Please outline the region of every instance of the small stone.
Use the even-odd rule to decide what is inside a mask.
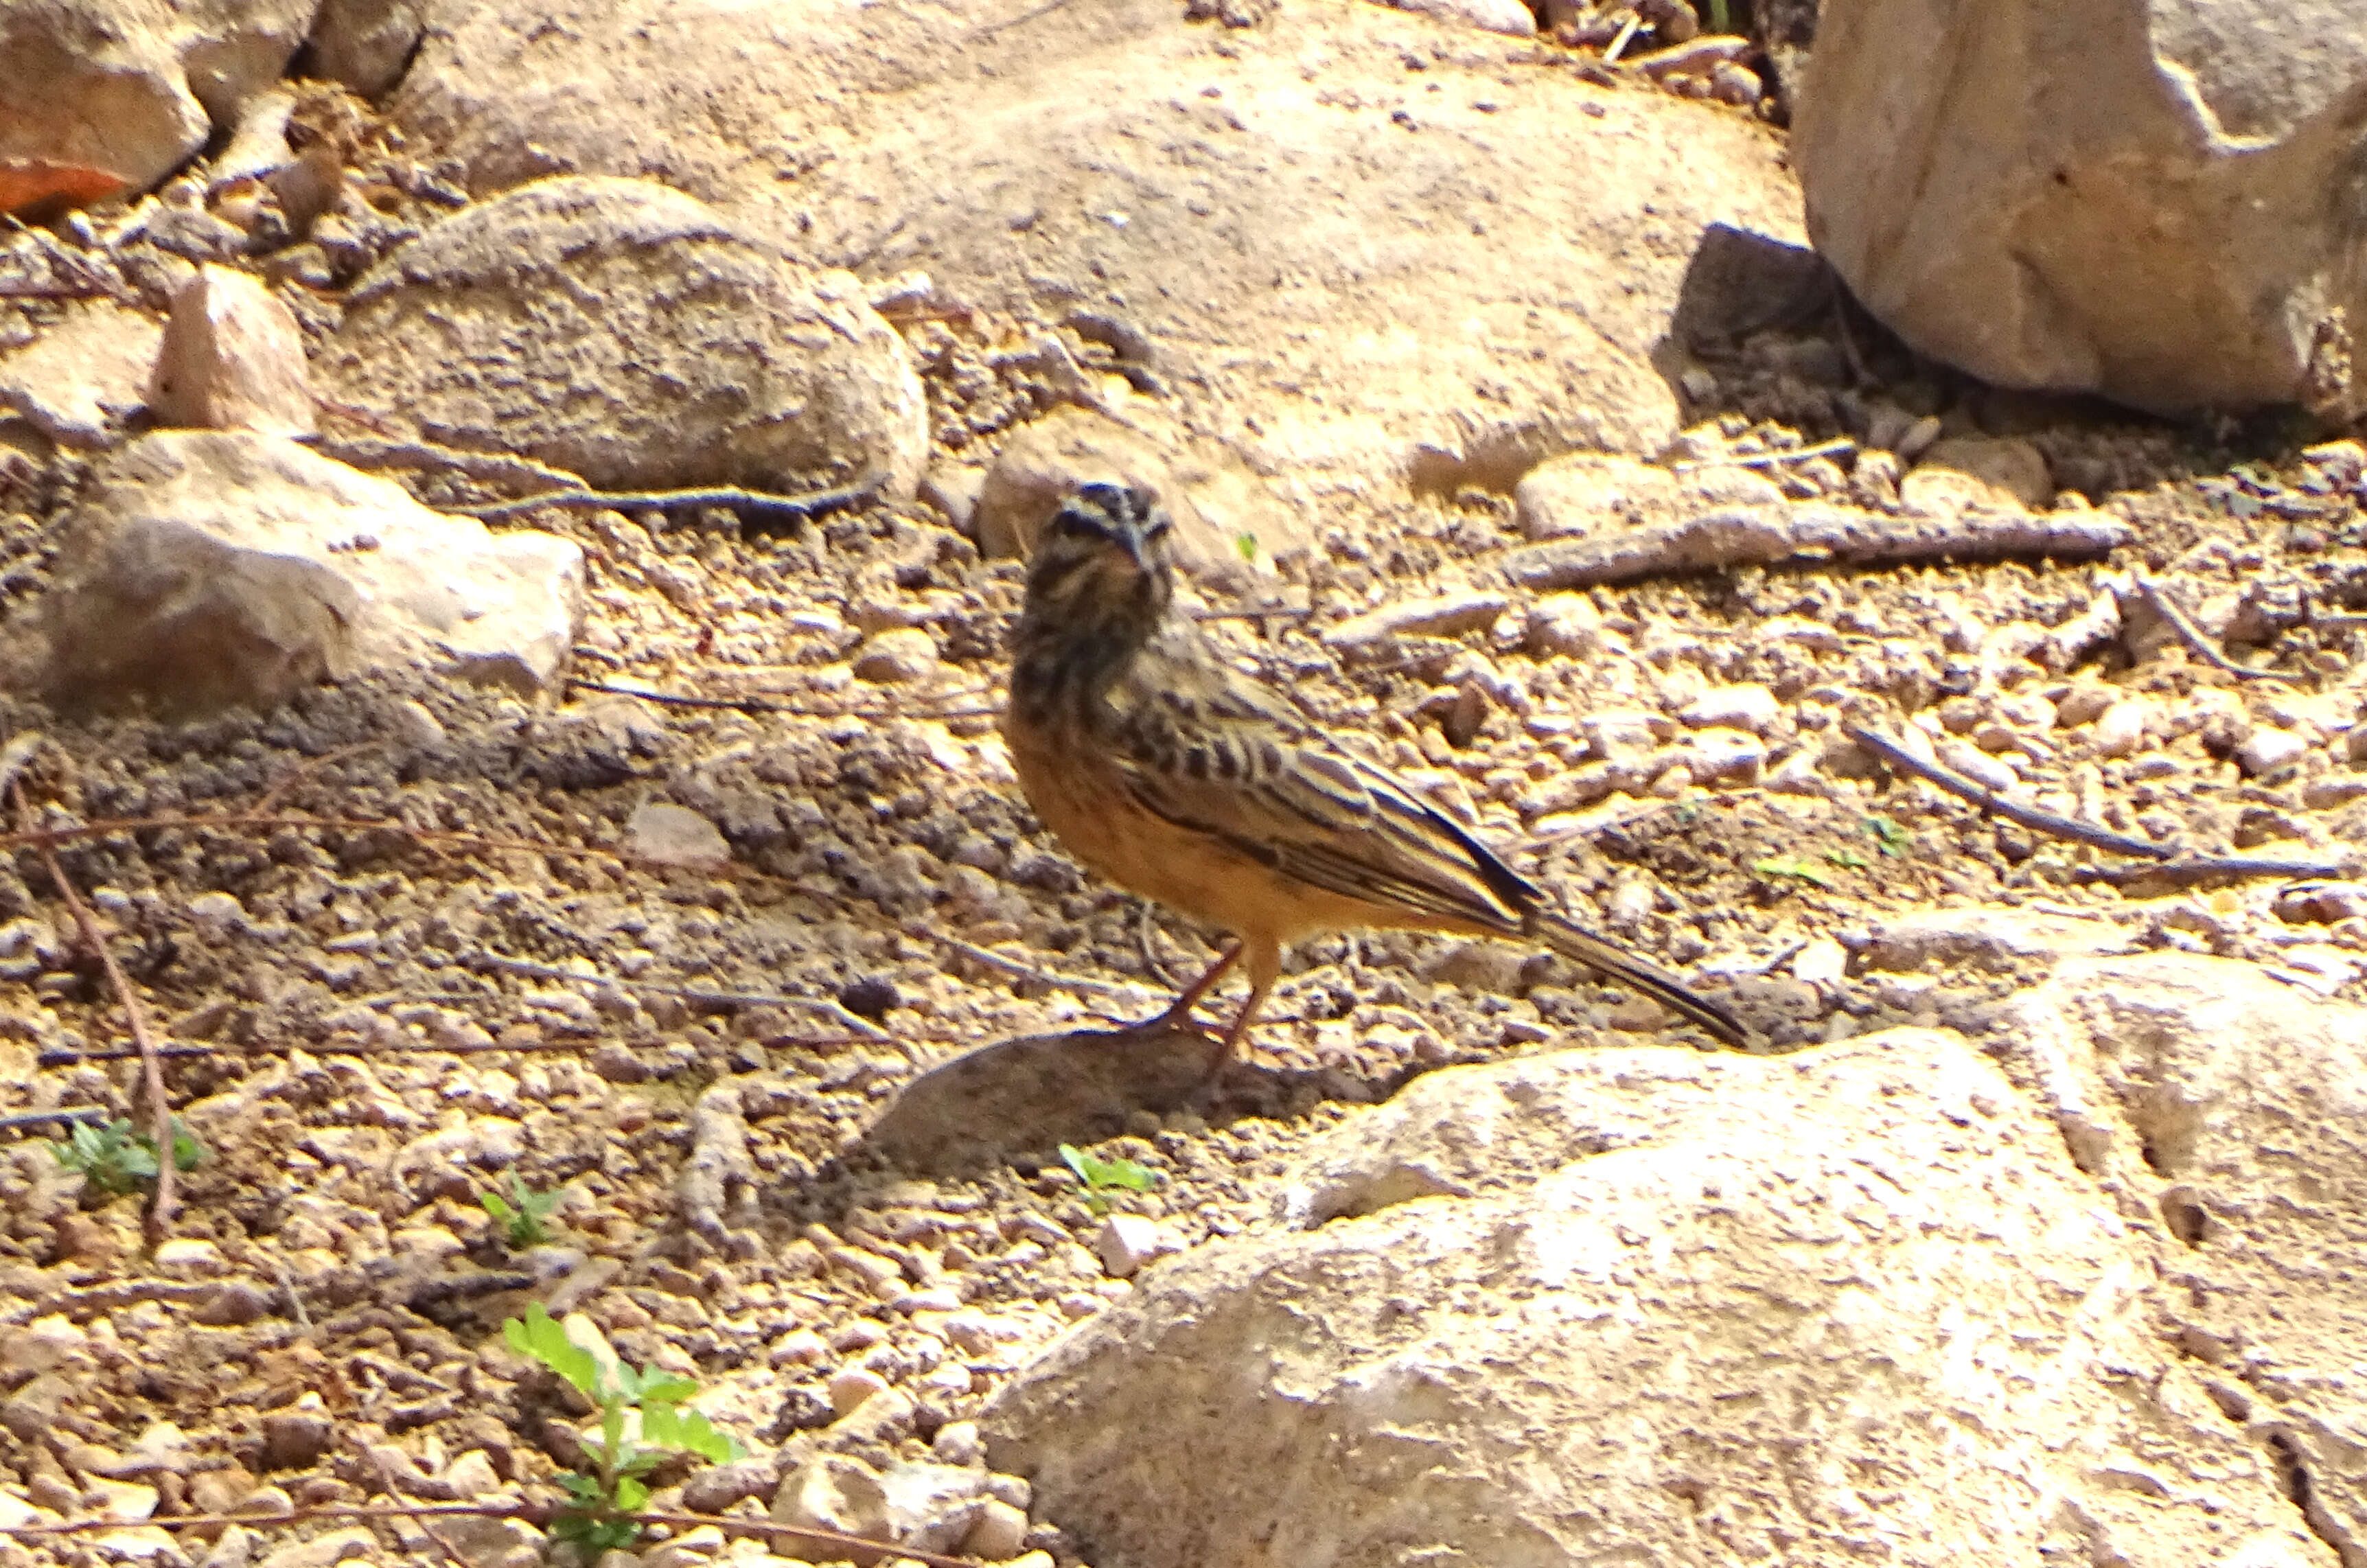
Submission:
[[[193,1510],[203,1513],[227,1513],[238,1509],[256,1489],[255,1478],[243,1467],[233,1463],[198,1471],[189,1477],[187,1483],[188,1501]]]
[[[1682,767],[1670,771],[1686,771],[1693,782],[1705,783],[1726,780],[1748,783],[1758,779],[1767,758],[1767,746],[1755,736],[1727,730],[1709,730],[1696,736],[1685,752]]]
[[[979,1426],[975,1421],[954,1421],[942,1426],[932,1441],[931,1448],[935,1457],[946,1463],[963,1466],[976,1466],[983,1463],[984,1447]]]
[[[464,1499],[480,1498],[500,1490],[504,1483],[489,1455],[483,1449],[472,1449],[453,1459],[445,1468],[442,1479],[456,1494]]]
[[[768,1358],[768,1364],[777,1369],[792,1367],[818,1365],[829,1356],[829,1347],[819,1334],[810,1329],[799,1328],[784,1335],[775,1345]]]
[[[335,1436],[335,1424],[324,1408],[318,1408],[318,1395],[307,1395],[316,1407],[308,1409],[301,1400],[295,1409],[267,1413],[263,1418],[263,1459],[266,1468],[275,1471],[309,1469],[327,1451]]]
[[[2135,752],[2143,743],[2154,721],[2156,710],[2151,701],[2131,699],[2112,702],[2095,720],[2091,741],[2100,757],[2124,758]]]
[[[1695,728],[1720,727],[1764,735],[1780,718],[1781,706],[1771,688],[1756,684],[1738,684],[1713,687],[1703,692],[1679,713],[1685,723]]]
[[[176,287],[148,394],[149,405],[162,424],[213,429],[242,428],[285,436],[310,435],[318,426],[300,329],[291,312],[259,280],[245,273],[208,263]]]
[[[1718,63],[1713,70],[1710,76],[1712,95],[1718,101],[1740,108],[1754,108],[1764,95],[1764,85],[1754,72],[1737,62],[1726,61]]]
[[[272,1294],[262,1287],[248,1280],[232,1280],[225,1283],[196,1306],[191,1320],[200,1325],[216,1327],[241,1326],[257,1322],[271,1310]]]
[[[850,1367],[834,1373],[827,1381],[827,1392],[833,1411],[843,1417],[855,1411],[866,1401],[886,1391],[889,1385],[879,1374],[863,1367]]]
[[[2237,760],[2248,776],[2258,777],[2277,773],[2297,763],[2310,749],[2308,738],[2291,731],[2266,725],[2257,728],[2237,746]]]
[[[813,1528],[884,1542],[891,1539],[886,1495],[879,1476],[862,1461],[843,1454],[823,1454],[815,1457],[785,1478],[775,1496],[769,1514],[775,1521],[794,1527]],[[774,1551],[797,1560],[811,1562],[839,1561],[850,1556],[845,1547],[787,1539],[775,1541]],[[880,1553],[854,1556],[858,1564],[876,1562]]]
[[[899,684],[925,679],[940,665],[935,640],[923,629],[907,627],[882,631],[867,638],[852,663],[852,672],[857,678],[876,684]]]
[[[833,1422],[830,1429],[833,1441],[853,1449],[873,1443],[893,1445],[912,1435],[919,1415],[916,1402],[901,1390],[892,1388],[866,1399],[858,1407]]]
[[[2367,775],[2327,775],[2311,779],[2303,786],[2302,796],[2305,806],[2312,810],[2333,810],[2367,797]]]
[[[730,847],[714,824],[699,813],[666,801],[646,801],[634,811],[627,824],[626,852],[633,858],[663,866],[697,870],[714,870],[730,863]]]
[[[1103,1267],[1112,1278],[1128,1278],[1151,1259],[1178,1250],[1178,1244],[1161,1225],[1145,1216],[1125,1213],[1108,1215],[1095,1238],[1094,1247]]]
[[[153,1252],[154,1262],[162,1272],[186,1278],[203,1278],[220,1275],[228,1266],[220,1248],[211,1241],[195,1238],[174,1238],[159,1244]]]
[[[986,1505],[982,1491],[988,1478],[983,1471],[922,1461],[904,1461],[890,1466],[879,1475],[893,1536],[900,1544],[917,1550],[940,1552],[952,1551],[963,1540]]]
[[[841,988],[837,994],[838,1004],[849,1011],[877,1022],[903,1003],[900,994],[892,981],[878,976],[864,976]]]
[[[1029,1522],[1025,1513],[997,1498],[988,1498],[960,1545],[960,1551],[988,1562],[1002,1562],[1016,1555],[1024,1544]]]
[[[403,745],[413,750],[424,750],[442,744],[447,737],[443,724],[425,706],[414,700],[406,699],[394,705],[389,711],[391,727]]]
[[[950,1342],[966,1354],[976,1356],[982,1355],[998,1346],[1013,1342],[1021,1337],[1021,1330],[1014,1324],[974,1308],[966,1308],[949,1314],[940,1324],[940,1330]]]
[[[1902,483],[1901,497],[1910,508],[1945,515],[1973,507],[2044,509],[2051,498],[2054,487],[2044,458],[2031,442],[2014,437],[1961,437],[1936,442]]]
[[[1829,937],[1814,938],[1794,958],[1791,967],[1794,977],[1804,983],[1815,985],[1833,985],[1845,979],[1849,954],[1840,942]]]
[[[259,1561],[256,1568],[332,1568],[349,1560],[366,1563],[378,1558],[380,1551],[375,1535],[368,1526],[356,1525],[330,1530],[306,1540],[279,1547]],[[477,1554],[462,1545],[462,1532],[457,1528],[463,1520],[439,1521],[438,1528],[472,1564],[484,1563],[490,1568],[493,1560]],[[472,1523],[490,1523],[508,1521],[467,1521]]]
[[[1591,599],[1578,592],[1556,592],[1542,597],[1529,610],[1526,626],[1526,642],[1531,653],[1543,656],[1587,657],[1600,651],[1603,643],[1603,619]]]
[[[701,1524],[663,1543],[648,1549],[640,1554],[641,1568],[698,1568],[722,1556],[729,1540],[719,1527]]]

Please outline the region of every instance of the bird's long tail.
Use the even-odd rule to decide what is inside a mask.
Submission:
[[[1557,953],[1596,970],[1608,978],[1654,998],[1731,1047],[1749,1048],[1750,1034],[1727,1006],[1699,995],[1674,976],[1554,915],[1540,911],[1531,916],[1531,937]]]

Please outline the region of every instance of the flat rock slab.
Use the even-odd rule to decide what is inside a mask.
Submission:
[[[587,177],[544,180],[463,211],[394,254],[356,285],[344,323],[315,369],[332,397],[369,411],[376,421],[462,450],[522,454],[611,490],[732,484],[792,494],[832,487],[875,473],[891,497],[912,495],[929,449],[924,395],[900,338],[868,305],[851,274],[816,272],[697,199],[651,181]]]
[[[1136,1109],[1166,1110],[1184,1105],[1205,1087],[1222,1047],[1214,1036],[1172,1029],[1157,1033],[1085,1032],[1018,1038],[979,1047],[931,1069],[907,1084],[860,1142],[896,1165],[917,1172],[951,1171],[1029,1152],[1048,1157],[1060,1142],[1095,1142],[1124,1130],[1128,1114]]]

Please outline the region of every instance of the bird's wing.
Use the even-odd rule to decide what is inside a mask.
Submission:
[[[1138,804],[1178,826],[1210,835],[1284,875],[1333,893],[1410,914],[1516,932],[1541,895],[1483,845],[1387,771],[1335,745],[1278,695],[1218,662],[1212,650],[1153,647],[1111,694],[1113,759]]]

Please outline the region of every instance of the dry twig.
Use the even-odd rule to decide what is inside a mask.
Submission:
[[[895,719],[940,719],[994,716],[999,710],[991,708],[962,709],[930,711],[914,710],[890,710],[853,708],[807,708],[755,698],[724,698],[671,694],[572,677],[565,682],[571,688],[635,698],[661,705],[679,708],[724,710],[751,714],[772,714],[824,719],[855,718],[885,720]],[[986,693],[956,692],[940,694],[947,699]]]
[[[2153,863],[2132,874],[2196,879],[2212,876],[2272,876],[2293,878],[2338,878],[2349,875],[2353,868],[2345,862],[2241,856],[2221,857],[2193,855],[2179,846],[2125,834],[2005,798],[1967,777],[1940,764],[1922,759],[1894,740],[1863,725],[1852,725],[1847,733],[1886,762],[1989,812],[2039,832],[2110,852],[2142,858]]]
[[[575,983],[614,985],[618,988],[670,995],[701,1006],[736,1007],[775,1006],[817,1012],[855,1031],[872,1042],[899,1043],[896,1038],[833,1001],[774,993],[740,993],[620,978],[604,974],[588,975],[549,965],[497,955],[481,954],[470,960],[480,967],[527,977]]]
[[[165,1093],[158,1049],[141,1002],[109,947],[96,918],[63,869],[53,846],[43,842],[38,848],[46,871],[72,915],[84,943],[97,957],[127,1019],[127,1026],[142,1059],[143,1091],[149,1104],[151,1129],[157,1165],[153,1194],[143,1221],[143,1231],[151,1250],[171,1236],[176,1171],[173,1119]],[[20,829],[30,830],[31,814],[19,780],[10,779],[8,789]]]
[[[2173,631],[2186,647],[2211,667],[2241,679],[2270,680],[2294,685],[2293,678],[2276,671],[2246,666],[2236,663],[2214,644],[2203,630],[2163,587],[2139,570],[2131,574],[2135,591]]]
[[[802,518],[866,502],[881,488],[888,477],[884,470],[872,470],[847,483],[793,495],[723,486],[647,492],[606,492],[588,490],[556,490],[511,501],[447,509],[489,522],[523,515],[545,506],[623,512],[719,507],[762,516]]]
[[[273,1516],[252,1513],[161,1515],[143,1522],[168,1529],[193,1528],[221,1529],[233,1524],[251,1528],[335,1519],[383,1525],[395,1520],[475,1517],[515,1519],[547,1529],[558,1510],[534,1504],[424,1504],[319,1505]],[[713,1526],[728,1533],[809,1540],[846,1550],[841,1555],[908,1559],[933,1568],[983,1568],[977,1559],[948,1555],[811,1527],[792,1526],[761,1518],[643,1510],[633,1516],[643,1522],[685,1528]],[[39,1540],[126,1528],[130,1520],[111,1517],[33,1525],[0,1525],[0,1539]]]

